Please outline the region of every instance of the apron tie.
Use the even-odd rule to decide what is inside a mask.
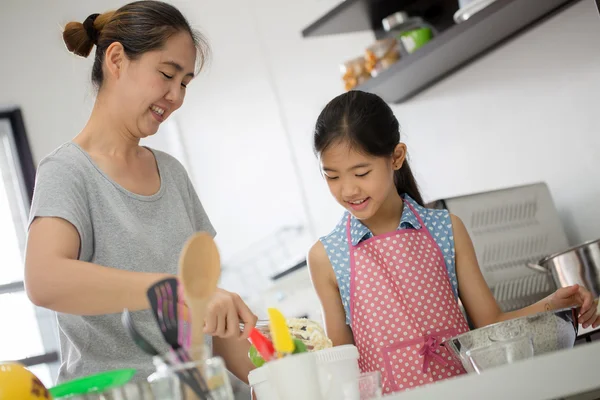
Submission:
[[[420,355],[423,356],[423,367],[422,371],[424,374],[427,372],[430,358],[434,359],[440,364],[447,368],[448,364],[439,354],[435,353],[439,346],[438,341],[434,336],[429,336],[421,348],[419,352]]]

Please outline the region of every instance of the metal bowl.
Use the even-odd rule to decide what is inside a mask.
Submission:
[[[444,344],[462,364],[469,374],[475,372],[466,354],[467,351],[486,347],[498,342],[509,340],[525,335],[530,335],[533,341],[534,356],[574,347],[578,329],[578,313],[576,308],[566,308],[561,310],[549,311],[505,321],[487,326],[456,336],[445,341]]]

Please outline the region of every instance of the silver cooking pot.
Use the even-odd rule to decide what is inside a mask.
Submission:
[[[530,263],[526,265],[532,269],[539,272],[551,275],[555,283],[559,287],[565,287],[577,284],[585,287],[593,294],[594,298],[600,297],[600,239],[596,240],[590,241],[568,249],[562,252],[545,257],[536,264]]]

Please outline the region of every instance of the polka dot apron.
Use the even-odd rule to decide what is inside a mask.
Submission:
[[[440,250],[418,214],[409,203],[403,202],[417,215],[421,229],[405,229],[373,237],[354,246],[350,236],[350,215],[347,222],[348,243],[350,248],[351,270],[350,302],[354,340],[360,354],[359,365],[362,372],[379,370],[382,375],[384,393],[398,392],[465,373],[463,368],[441,344],[446,339],[468,331],[468,325],[455,299],[449,280],[443,257]]]

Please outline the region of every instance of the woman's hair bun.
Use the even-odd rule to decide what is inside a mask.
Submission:
[[[102,14],[90,14],[83,23],[73,21],[68,23],[65,27],[63,33],[63,39],[68,50],[77,55],[83,57],[88,57],[94,45],[98,45],[98,41],[101,31],[101,27],[98,20],[100,19],[106,21],[108,18],[98,18]]]

